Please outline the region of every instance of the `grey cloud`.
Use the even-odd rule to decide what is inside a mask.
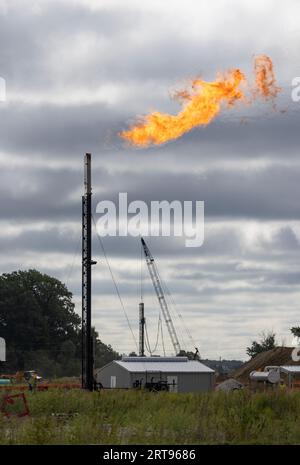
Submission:
[[[138,174],[133,172],[113,173],[102,167],[95,169],[93,174],[94,184],[94,207],[100,200],[113,200],[117,206],[119,192],[128,192],[128,203],[134,200],[141,200],[147,202],[150,212],[150,201],[195,200],[205,200],[205,218],[246,218],[262,220],[297,220],[300,216],[298,197],[298,179],[300,175],[300,166],[275,166],[254,170],[210,170],[203,174],[186,174],[182,175],[171,173],[152,174],[151,172]],[[9,169],[2,173],[1,196],[0,201],[2,218],[21,218],[25,216],[35,218],[60,217],[65,216],[66,219],[77,219],[80,212],[82,185],[82,157],[78,153],[70,164],[70,169],[31,168]],[[286,230],[277,238],[277,242],[293,242]]]
[[[67,39],[72,46],[72,37],[75,42],[76,36],[80,33],[83,41],[84,34],[96,33],[99,43],[103,40],[107,40],[113,34],[116,43],[130,31],[139,20],[141,13],[128,9],[117,11],[105,9],[98,12],[94,12],[80,5],[65,5],[58,1],[45,4],[39,13],[33,13],[30,8],[15,8],[11,5],[6,14],[1,17],[0,41],[6,46],[0,57],[2,72],[13,87],[23,88],[25,92],[31,89],[50,86],[55,87],[56,80],[61,75],[58,68],[56,77],[49,64],[49,53],[55,54],[55,47],[59,53],[59,46],[63,47]],[[82,73],[87,79],[87,72],[78,62],[75,67],[69,69],[69,79],[76,83]],[[100,51],[96,44],[90,52],[93,63],[96,58],[95,54]],[[103,73],[99,72],[98,79],[101,79]],[[107,58],[112,55],[106,54]],[[93,76],[90,81],[94,81]]]
[[[33,13],[32,9],[9,7],[6,15],[0,17],[1,24],[0,37],[1,42],[6,44],[6,51],[2,55],[2,65],[7,76],[14,84],[28,89],[48,85],[55,87],[55,74],[47,62],[49,52],[53,52],[54,47],[62,49],[67,41],[72,47],[72,41],[79,32],[81,36],[94,34],[97,40],[91,46],[88,55],[84,57],[85,66],[80,66],[80,55],[65,72],[70,85],[88,80],[92,85],[104,79],[158,79],[181,79],[185,76],[207,72],[210,76],[224,67],[241,66],[250,61],[254,50],[261,48],[257,36],[253,36],[251,28],[239,28],[239,47],[232,47],[232,31],[228,25],[224,24],[225,29],[222,34],[211,33],[198,40],[190,36],[179,17],[176,26],[169,22],[158,12],[134,8],[120,4],[119,8],[105,8],[95,11],[81,5],[67,4],[55,1],[44,4],[38,13]],[[241,16],[249,22],[264,24],[264,20],[236,5],[231,13],[241,22]],[[274,40],[264,46],[280,59],[285,59],[284,51],[279,41],[274,47]]]
[[[291,250],[299,249],[299,241],[294,231],[290,227],[286,226],[277,231],[273,236],[272,240],[268,241],[264,239],[261,239],[261,246],[268,250],[272,249],[276,251],[279,249],[286,251]]]
[[[263,118],[258,116],[247,124],[240,124],[239,120],[235,121],[218,119],[206,128],[197,128],[180,139],[158,147],[153,147],[143,150],[128,148],[118,137],[119,131],[128,127],[127,123],[129,115],[128,110],[105,104],[58,105],[40,104],[33,105],[13,103],[0,107],[2,117],[0,131],[2,152],[30,156],[36,158],[45,158],[45,153],[54,160],[69,159],[70,163],[85,151],[92,151],[96,158],[102,160],[103,165],[113,163],[112,157],[121,163],[123,170],[130,169],[133,161],[140,164],[140,172],[143,172],[143,163],[153,159],[153,164],[160,163],[163,170],[167,171],[171,165],[185,167],[186,172],[189,166],[193,171],[202,169],[210,163],[221,166],[231,161],[239,161],[246,169],[249,162],[257,160],[264,161],[287,162],[286,150],[288,145],[288,159],[298,162],[298,142],[299,112],[297,106],[292,114],[282,115],[277,114]]]
[[[7,91],[13,98],[4,105],[0,104],[0,152],[1,272],[32,266],[65,280],[73,291],[76,302],[80,301],[80,252],[70,273],[80,227],[82,180],[82,155],[90,150],[93,154],[94,207],[99,200],[117,200],[118,192],[128,192],[130,200],[205,200],[207,231],[204,246],[197,250],[185,248],[183,241],[170,238],[148,238],[149,245],[157,261],[161,274],[184,311],[196,338],[210,355],[232,353],[241,355],[249,340],[271,323],[283,335],[287,335],[291,324],[297,323],[299,280],[299,233],[292,223],[299,220],[299,106],[291,102],[289,82],[293,76],[299,74],[295,51],[300,36],[288,28],[281,29],[285,17],[277,6],[267,28],[265,15],[259,16],[253,4],[240,4],[225,13],[220,7],[207,34],[191,31],[187,22],[198,15],[198,9],[185,9],[185,15],[172,16],[161,10],[147,12],[142,1],[138,8],[123,6],[92,11],[88,8],[65,2],[45,2],[39,13],[33,14],[29,8],[10,6],[16,2],[10,2],[7,15],[0,15],[0,75],[7,79]],[[154,109],[175,113],[180,107],[169,99],[168,91],[175,86],[181,87],[182,79],[201,74],[204,79],[213,79],[216,71],[237,65],[250,74],[252,53],[269,53],[274,60],[279,81],[284,87],[278,106],[279,110],[288,106],[288,113],[273,112],[271,105],[257,104],[253,107],[224,112],[208,127],[195,129],[180,139],[161,146],[141,150],[125,146],[117,134],[134,120],[136,114],[144,114]],[[124,319],[96,237],[94,237],[94,254],[98,262],[94,275],[95,320],[102,336],[117,349],[121,338],[123,347],[130,345]],[[140,241],[130,238],[103,238],[108,257],[131,265],[140,261]],[[128,265],[130,272],[118,269],[114,271],[131,318],[136,319],[137,277]],[[254,220],[261,229],[273,221],[279,222],[270,237],[257,233],[253,243],[245,243],[241,228],[247,220]],[[102,97],[107,103],[82,103],[80,93],[109,85],[115,89],[117,98]],[[144,284],[151,326],[157,308],[150,298],[154,292],[148,277]],[[245,117],[248,124],[241,124],[241,117]],[[15,226],[16,234],[6,228]]]

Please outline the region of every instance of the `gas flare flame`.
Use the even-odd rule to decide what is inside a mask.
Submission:
[[[257,97],[261,97],[266,100],[274,99],[280,90],[276,83],[272,60],[267,55],[261,55],[256,57],[254,62],[255,80],[255,87],[250,98],[246,97],[246,90],[250,87],[244,74],[238,69],[230,70],[223,74],[219,74],[214,82],[207,82],[200,79],[193,79],[189,88],[176,92],[174,96],[182,106],[182,110],[176,115],[165,114],[158,112],[154,112],[144,117],[127,131],[123,131],[118,135],[133,146],[146,147],[153,144],[159,145],[178,138],[192,129],[198,126],[206,126],[219,114],[223,107],[228,108],[234,107],[237,102],[252,103]]]
[[[261,96],[268,100],[272,100],[276,98],[278,94],[282,89],[276,85],[276,80],[272,62],[271,58],[266,55],[262,55],[255,57],[254,62],[255,81],[256,87],[256,94]]]

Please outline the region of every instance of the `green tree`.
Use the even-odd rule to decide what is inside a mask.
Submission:
[[[184,356],[188,358],[190,360],[199,360],[200,358],[199,353],[195,351],[195,352],[190,351],[186,351],[182,349],[181,349],[177,356]]]
[[[0,276],[0,336],[5,338],[7,349],[7,361],[5,365],[6,371],[28,370],[33,369],[39,370],[43,376],[54,377],[80,375],[81,369],[81,319],[75,312],[71,293],[61,281],[35,270],[18,271]],[[98,333],[93,329],[95,344],[95,367],[98,368],[121,356],[110,347],[99,341]]]
[[[298,338],[299,340],[300,338],[300,327],[292,327],[290,330],[294,337]]]
[[[80,351],[80,318],[75,312],[71,294],[63,283],[56,279],[35,270],[18,271],[0,276],[0,334],[5,338],[7,347],[7,368],[11,370],[38,369],[40,365],[49,365],[53,362],[62,363],[69,357],[61,358],[63,348],[66,343],[71,344],[74,349],[72,356],[78,358]],[[27,366],[33,362],[35,366]],[[40,357],[36,357],[39,352]],[[43,363],[38,362],[43,359]]]
[[[95,368],[100,368],[114,360],[117,360],[121,358],[120,354],[114,351],[111,345],[107,345],[102,342],[99,338],[99,335],[95,330],[94,327],[92,331],[95,343],[95,348],[94,350],[95,358],[94,362]]]
[[[261,335],[260,341],[259,342],[255,341],[253,341],[251,346],[246,349],[246,354],[252,358],[253,358],[260,353],[273,349],[276,347],[276,340],[275,342],[276,337],[275,333],[271,332],[265,333],[264,331]]]

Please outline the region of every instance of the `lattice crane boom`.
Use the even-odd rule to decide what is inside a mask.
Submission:
[[[159,277],[158,271],[153,257],[150,251],[143,238],[141,238],[141,241],[145,256],[149,272],[160,306],[174,349],[176,355],[181,351],[180,345],[173,322],[171,318],[170,312],[165,298],[161,283]]]

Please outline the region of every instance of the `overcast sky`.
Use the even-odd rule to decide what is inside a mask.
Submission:
[[[290,326],[299,325],[300,279],[300,167],[299,158],[300,104],[291,100],[291,80],[300,74],[299,52],[300,38],[300,5],[298,1],[219,0],[215,2],[192,0],[75,0],[45,1],[0,0],[0,74],[7,82],[7,101],[0,103],[0,220],[1,272],[35,268],[63,280],[74,294],[76,309],[80,312],[80,256],[82,173],[84,152],[93,154],[93,175],[94,209],[99,200],[116,200],[119,192],[128,192],[129,200],[205,200],[205,241],[202,248],[186,249],[183,241],[170,238],[148,238],[148,243],[157,261],[160,273],[172,294],[174,322],[183,348],[194,350],[191,334],[203,357],[246,358],[245,349],[263,330],[275,330],[279,343],[291,344]],[[281,92],[277,107],[288,111],[275,113],[270,104],[258,104],[222,113],[207,128],[197,128],[180,139],[161,146],[144,149],[129,148],[118,138],[118,132],[128,127],[136,117],[154,110],[175,113],[179,110],[178,104],[170,99],[170,90],[181,87],[187,78],[200,75],[204,80],[212,80],[218,71],[238,67],[251,77],[253,55],[263,53],[272,57]],[[155,343],[159,309],[136,238],[103,238],[104,246],[126,309],[137,339],[141,266],[143,276],[145,308],[151,346]],[[99,262],[94,269],[93,320],[102,340],[120,352],[128,352],[136,349],[96,236],[93,256]],[[168,354],[173,350],[165,327],[164,338]],[[187,331],[177,314],[182,315]]]

